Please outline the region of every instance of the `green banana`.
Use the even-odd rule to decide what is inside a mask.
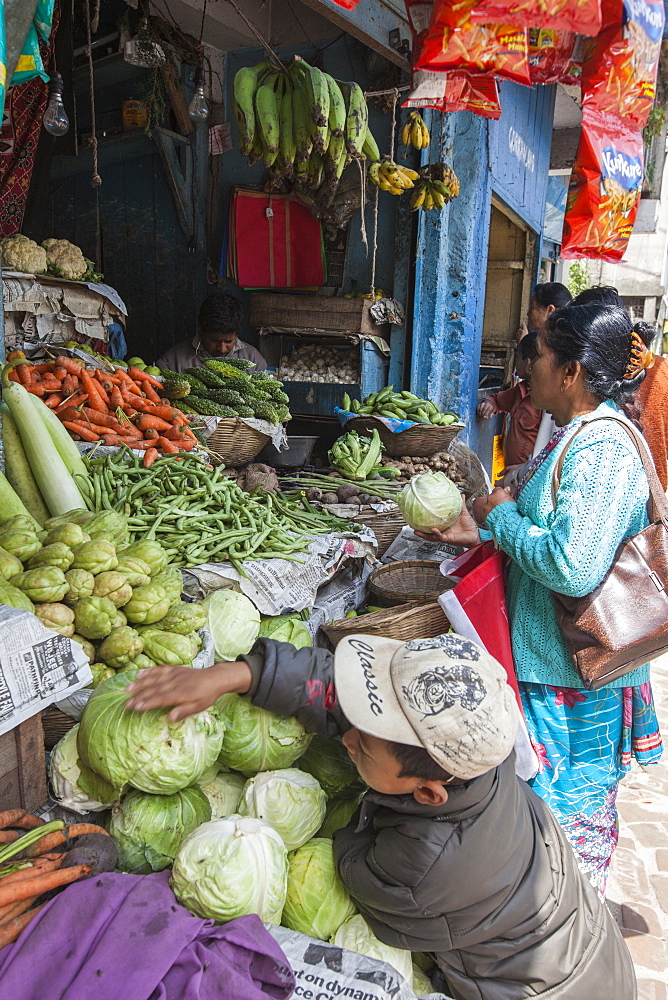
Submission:
[[[328,74],[323,73],[329,92],[329,108],[328,123],[332,135],[339,137],[343,136],[346,122],[346,108],[343,96],[340,88],[336,80]]]
[[[293,129],[293,96],[292,87],[288,84],[281,100],[279,115],[279,125],[280,131],[279,146],[283,171],[286,177],[292,176],[297,152]]]
[[[368,110],[363,91],[357,83],[353,82],[345,84],[341,87],[347,111],[345,134],[348,153],[355,158],[361,158],[367,130],[368,116]]]
[[[308,118],[307,93],[300,78],[293,86],[292,95],[293,134],[296,150],[296,163],[301,164],[308,160],[313,144],[311,123]]]
[[[342,153],[346,154],[345,138],[342,136],[336,136],[332,133],[328,146],[327,151],[325,155],[327,176],[330,181],[338,182],[337,170]]]
[[[255,107],[257,124],[264,151],[266,157],[276,157],[279,149],[280,131],[277,100],[275,88],[277,74],[272,74],[257,90],[255,96]]]
[[[375,139],[367,125],[367,128],[361,154],[372,161],[380,161],[380,151]]]
[[[243,67],[236,73],[233,83],[233,105],[239,133],[239,148],[242,155],[246,156],[250,150],[255,134],[255,114],[253,101],[257,85],[257,75],[254,69],[250,67]]]

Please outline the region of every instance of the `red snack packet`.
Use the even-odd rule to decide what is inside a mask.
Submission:
[[[564,225],[561,256],[566,259],[585,257],[617,262],[622,260],[634,223],[641,192],[643,173],[643,139],[639,130],[613,118],[589,111],[583,115],[582,131],[576,157],[571,174]]]
[[[584,46],[587,40],[584,35],[576,35],[573,51],[564,75],[558,82],[568,85],[581,86],[582,67],[584,56]]]
[[[339,6],[346,10],[350,11],[354,10],[360,0],[333,0],[334,3]]]
[[[663,0],[603,0],[603,29],[597,38],[586,42],[582,75],[583,95],[583,106],[592,110],[616,115],[621,118],[628,119],[641,128],[645,125],[655,97],[657,72],[665,18]]]
[[[476,5],[471,17],[474,23],[507,22],[526,27],[543,27],[558,31],[566,31],[594,36],[598,34],[602,25],[601,0],[518,0],[481,0]]]
[[[462,71],[470,75],[491,75],[525,85],[530,85],[526,29],[506,24],[473,25],[469,20],[461,27],[451,27],[446,23],[449,16],[446,4],[441,3],[436,10],[419,52],[414,59],[415,69],[439,72]]]
[[[541,28],[530,28],[528,34],[529,39],[528,48],[529,69],[532,84],[549,84],[561,82],[568,72],[575,45],[576,37],[573,32],[563,32]]]
[[[401,106],[407,108],[433,108],[440,111],[454,111],[467,110],[484,117],[498,120],[501,114],[498,90],[495,78],[482,76],[470,76],[464,72],[444,73],[436,73],[418,70],[412,73],[412,89]]]

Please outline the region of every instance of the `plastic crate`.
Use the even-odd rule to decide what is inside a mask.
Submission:
[[[343,394],[347,392],[351,398],[361,399],[372,393],[378,391],[386,386],[389,360],[376,346],[372,341],[364,340],[357,345],[350,344],[350,350],[360,350],[361,382],[352,384],[284,381],[284,390],[290,398],[290,410],[294,415],[307,416],[333,416],[335,407],[340,405]]]

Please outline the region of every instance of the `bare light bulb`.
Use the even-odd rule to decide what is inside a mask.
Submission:
[[[195,73],[194,84],[195,82],[195,93],[189,105],[188,110],[189,115],[193,121],[197,123],[204,122],[208,119],[209,109],[204,94],[204,70],[199,66]]]
[[[63,77],[55,71],[50,78],[49,95],[47,106],[43,118],[43,125],[46,131],[53,136],[63,136],[69,131],[69,120],[62,101]]]

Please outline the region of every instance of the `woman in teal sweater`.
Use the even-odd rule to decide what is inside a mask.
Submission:
[[[647,525],[648,484],[637,449],[622,427],[613,421],[595,421],[568,444],[574,432],[586,421],[616,409],[615,402],[642,383],[647,352],[623,309],[598,303],[554,311],[540,330],[529,377],[534,405],[552,414],[558,429],[544,450],[529,465],[515,499],[503,488],[473,502],[473,519],[466,509],[453,528],[432,534],[442,540],[470,546],[490,535],[510,557],[507,600],[514,656],[528,730],[541,765],[532,787],[551,805],[595,886],[603,893],[612,854],[617,842],[616,794],[619,781],[630,768],[632,755],[642,764],[657,762],[661,754],[661,741],[651,693],[648,664],[594,692],[585,689],[565,645],[553,606],[551,591],[576,597],[591,593],[606,575],[621,541]],[[552,499],[552,472],[563,451],[567,449],[555,506]],[[639,342],[640,362],[630,352]],[[620,620],[632,610],[619,607]]]

